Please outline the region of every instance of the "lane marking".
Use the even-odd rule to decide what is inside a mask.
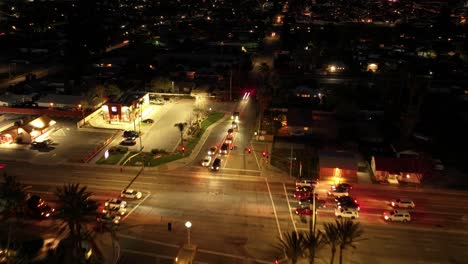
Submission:
[[[123,221],[131,215],[138,207],[139,206],[151,195],[151,192],[148,192],[147,196],[143,199],[134,207],[133,207],[131,211],[122,218],[122,222]]]
[[[273,211],[274,213],[277,226],[280,238],[281,239],[283,239],[280,225],[278,217],[275,206],[272,195],[267,178],[266,177],[264,178],[267,186],[268,191],[273,208]]]
[[[297,228],[295,224],[294,219],[292,213],[292,208],[291,208],[289,200],[288,195],[285,184],[283,183],[284,190],[288,206],[291,219],[295,232],[298,233]]]
[[[129,239],[146,242],[149,243],[165,246],[175,248],[179,248],[180,246],[181,245],[167,243],[154,240],[147,239],[133,236],[129,235],[121,234],[119,234],[116,236],[124,238]]]

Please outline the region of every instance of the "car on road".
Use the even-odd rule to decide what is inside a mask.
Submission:
[[[150,118],[142,120],[142,123],[150,124],[154,123],[154,120],[152,119],[148,119]]]
[[[317,187],[318,185],[318,181],[314,179],[307,178],[304,178],[296,180],[296,187],[301,186]]]
[[[42,141],[33,141],[31,144],[31,148],[34,149],[46,149],[52,144],[52,140],[46,140]]]
[[[359,213],[357,210],[341,208],[336,208],[335,211],[335,216],[339,218],[349,218],[354,219],[359,218]]]
[[[115,224],[115,225],[119,224],[121,220],[121,216],[109,214],[110,213],[100,213],[102,214],[98,214],[97,219],[96,217],[97,222],[107,224]]]
[[[204,167],[208,167],[210,164],[212,160],[212,157],[208,155],[207,156],[206,155],[202,161],[201,165]]]
[[[232,134],[228,134],[226,137],[225,142],[224,143],[228,144],[232,144],[233,140],[233,138]]]
[[[238,129],[238,125],[236,121],[232,121],[231,125],[232,129]]]
[[[407,211],[395,210],[391,210],[393,211],[385,212],[384,211],[383,216],[384,220],[389,221],[396,221],[407,222],[411,221],[411,214]]]
[[[309,186],[296,186],[296,191],[303,191],[312,192],[314,188]]]
[[[307,199],[311,197],[312,195],[312,193],[308,191],[296,191],[295,193],[294,191],[293,197],[299,200],[303,199]]]
[[[121,192],[121,197],[123,198],[136,199],[140,199],[142,196],[142,192],[132,189],[125,189],[125,190]]]
[[[114,198],[113,199],[109,199],[109,200],[105,202],[105,207],[107,207],[112,210],[115,209],[119,208],[123,208],[127,207],[127,202],[120,199]]]
[[[341,184],[333,185],[331,187],[332,190],[341,189],[346,188],[344,189],[352,190],[352,185],[348,183],[339,183]]]
[[[228,153],[229,145],[230,144],[223,143],[221,147],[220,148],[219,153],[222,154],[226,154]]]
[[[233,129],[228,129],[227,133],[228,135],[232,135],[234,131]]]
[[[337,205],[337,208],[347,208],[354,209],[359,211],[360,209],[359,202],[358,204],[357,200],[349,196],[342,196],[344,197],[340,197],[340,199],[336,201]]]
[[[328,191],[328,195],[331,196],[336,197],[349,196],[349,190],[346,188],[339,188],[335,189],[336,190],[331,189]]]
[[[214,146],[212,147],[207,150],[207,154],[211,156],[211,155],[215,155],[217,152],[217,148],[218,147]]]
[[[306,207],[302,208],[297,208],[295,211],[296,214],[299,215],[312,215],[312,210],[310,208]]]
[[[234,114],[231,115],[231,119],[235,120],[233,121],[238,121],[239,119],[239,113],[240,112],[236,111],[232,113]]]
[[[313,206],[311,197],[308,199],[302,199],[298,201],[298,202],[302,209],[308,207]],[[324,199],[316,199],[315,202],[316,202],[315,207],[316,205],[316,209],[322,209],[326,208],[326,200]]]
[[[409,199],[397,199],[393,201],[391,201],[391,206],[395,208],[401,208],[414,209],[415,207],[415,205],[413,201]]]
[[[126,130],[125,132],[124,130],[123,137],[128,138],[137,138],[141,135],[136,131],[130,130]]]
[[[112,208],[105,207],[102,211],[103,214],[115,214],[123,216],[124,215],[127,213],[127,208],[122,207],[114,208],[110,209]]]
[[[130,138],[126,138],[120,142],[120,145],[132,146],[136,144],[135,138],[134,138],[128,137]]]
[[[221,164],[221,160],[220,158],[216,158],[213,162],[211,166],[211,170],[213,170],[218,171],[220,168]]]
[[[47,202],[43,200],[40,196],[36,195],[32,195],[27,200],[27,204],[29,211],[33,217],[38,218],[47,218],[51,216],[55,211],[55,209],[48,206]]]

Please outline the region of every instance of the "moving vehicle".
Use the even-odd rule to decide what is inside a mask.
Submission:
[[[342,208],[336,208],[335,211],[335,216],[339,218],[349,218],[354,219],[359,218],[359,213],[357,210],[346,208],[348,209]]]
[[[299,215],[312,215],[312,211],[309,207],[306,207],[302,208],[297,208],[295,211],[296,214]]]
[[[238,125],[236,121],[232,121],[231,125],[232,129],[237,129],[238,127]]]
[[[42,141],[33,141],[31,144],[31,148],[34,149],[46,149],[52,144],[52,140],[46,140]]]
[[[384,220],[389,221],[396,221],[407,222],[411,221],[411,217],[410,213],[406,211],[397,210],[393,210],[389,212],[384,212],[383,215]]]
[[[346,188],[336,188],[335,190],[331,189],[328,191],[328,195],[331,196],[336,197],[349,196],[349,190]]]
[[[331,188],[333,190],[339,189],[343,189],[343,188],[345,189],[352,190],[352,185],[348,183],[341,183],[337,185],[332,185]]]
[[[216,158],[213,162],[211,166],[211,170],[213,170],[218,171],[220,168],[221,164],[221,160],[220,158]]]
[[[236,111],[234,112],[233,113],[231,116],[231,119],[235,120],[233,121],[238,121],[239,119],[239,112]]]
[[[127,207],[127,202],[119,199],[113,198],[114,199],[109,199],[109,200],[105,202],[105,207],[107,207],[112,210],[115,209],[122,207],[123,208]]]
[[[312,195],[312,193],[308,191],[296,191],[293,196],[295,198],[301,200],[303,199],[307,199],[311,197]]]
[[[413,201],[408,199],[397,199],[391,202],[391,206],[397,208],[401,208],[414,209],[415,207],[415,205]]]
[[[353,198],[349,196],[343,196],[339,198],[338,198],[336,202],[337,202],[337,208],[342,208],[346,209],[347,208],[354,209],[359,211],[360,209],[359,203]]]
[[[210,164],[212,160],[212,157],[208,155],[207,156],[206,155],[202,161],[201,165],[204,167],[208,167]]]
[[[224,143],[228,144],[232,144],[233,140],[233,138],[232,134],[228,134],[226,137],[225,142]]]
[[[296,187],[304,186],[313,187],[311,188],[318,186],[318,181],[314,179],[307,178],[304,178],[296,180]]]
[[[229,145],[230,144],[223,143],[219,151],[220,154],[226,154],[228,153]]]
[[[54,209],[49,206],[48,206],[47,202],[43,200],[40,196],[36,195],[32,195],[27,201],[27,206],[32,216],[36,218],[47,218],[51,216],[55,211],[55,209]]]
[[[138,132],[136,131],[130,130],[126,130],[125,132],[124,130],[123,137],[128,138],[138,138],[140,136]]]
[[[105,207],[102,211],[103,214],[115,214],[123,216],[124,215],[127,213],[127,208],[120,207],[111,209],[107,207]]]
[[[148,119],[150,118],[142,120],[142,123],[150,124],[154,123],[154,120],[152,119]]]
[[[102,214],[98,214],[97,219],[96,217],[97,222],[107,224],[114,224],[116,225],[120,223],[121,219],[121,217],[117,215],[112,215],[108,213],[100,213]]]
[[[228,129],[227,133],[228,135],[232,135],[234,131],[232,130],[234,129]]]
[[[298,201],[298,202],[301,207],[301,208],[305,208],[313,206],[312,202],[313,202],[311,198],[307,199],[302,199]],[[316,199],[315,202],[316,209],[322,209],[326,208],[326,200],[324,199]]]
[[[135,138],[128,137],[130,138],[125,138],[125,139],[121,141],[120,145],[135,145],[136,143]]]
[[[211,155],[215,155],[217,152],[217,148],[218,147],[214,146],[210,148],[209,148],[207,152],[207,154],[211,156]]]
[[[123,191],[122,190],[121,196],[122,198],[139,199],[142,197],[142,192],[137,191],[133,189],[127,189]]]

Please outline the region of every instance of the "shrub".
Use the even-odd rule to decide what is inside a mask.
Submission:
[[[168,153],[163,149],[153,149],[152,148],[151,153],[155,155],[158,154],[163,154]]]

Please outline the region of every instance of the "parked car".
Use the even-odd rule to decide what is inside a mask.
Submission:
[[[220,168],[221,164],[221,160],[220,158],[216,158],[213,162],[211,166],[211,170],[213,170],[218,171]]]
[[[312,199],[302,199],[298,201],[298,202],[301,207],[301,208],[305,208],[313,206],[312,201]],[[324,199],[316,199],[315,202],[316,202],[315,207],[316,205],[316,209],[322,209],[326,208],[326,200]]]
[[[127,206],[127,202],[119,199],[113,198],[115,199],[110,199],[106,202],[105,203],[105,207],[107,207],[111,209],[114,209],[122,207],[125,208]]]
[[[335,211],[335,216],[337,216],[339,218],[349,218],[354,219],[359,218],[359,213],[357,210],[341,208],[336,208]]]
[[[359,204],[356,200],[349,196],[344,196],[340,198],[350,197],[348,198],[350,199],[344,199],[337,201],[337,208],[352,209],[358,210],[359,212],[360,208]]]
[[[150,124],[154,123],[154,120],[152,119],[148,119],[150,118],[142,120],[142,123]]]
[[[384,220],[391,221],[396,221],[407,222],[411,221],[411,217],[410,213],[406,211],[397,210],[393,210],[389,212],[384,212],[383,215]]]
[[[208,155],[206,156],[205,156],[201,163],[203,167],[208,167],[210,164],[212,160],[212,157]]]
[[[112,215],[108,213],[100,213],[102,214],[98,214],[97,219],[96,217],[97,222],[108,224],[114,224],[116,225],[120,223],[121,217],[117,215]]]
[[[48,141],[33,141],[31,144],[31,148],[34,149],[46,149],[48,148],[50,144],[49,145]]]
[[[211,156],[211,155],[215,155],[217,152],[217,148],[218,147],[214,146],[210,148],[209,148],[207,152],[207,154]]]
[[[296,186],[296,191],[303,191],[312,192],[314,188],[309,186]]]
[[[122,198],[139,199],[142,197],[142,192],[137,191],[133,189],[127,189],[123,191],[122,190],[121,196]]]
[[[348,183],[341,183],[337,185],[332,185],[331,188],[332,190],[341,189],[345,189],[352,190],[352,185]]]
[[[123,137],[128,138],[138,138],[140,135],[137,131],[129,130],[125,131],[124,130]]]
[[[391,202],[391,206],[397,208],[401,208],[414,209],[415,207],[415,205],[413,201],[409,199],[397,199]]]
[[[311,197],[312,196],[311,192],[305,191],[296,191],[293,195],[293,197],[299,200],[303,199],[307,199]]]

